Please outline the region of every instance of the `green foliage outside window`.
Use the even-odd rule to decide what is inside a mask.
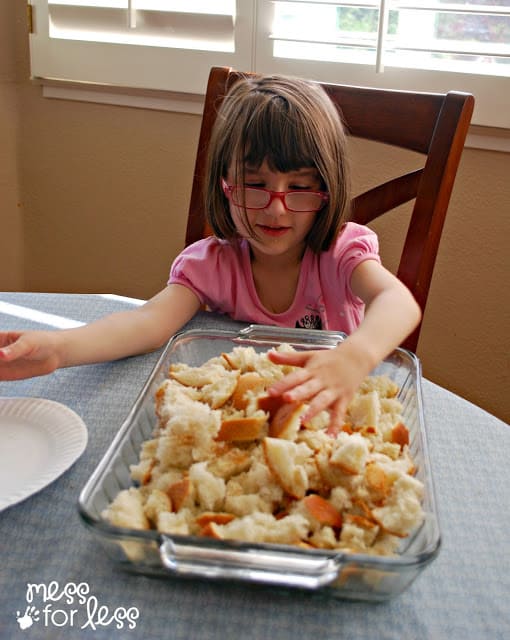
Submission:
[[[337,26],[339,30],[344,31],[363,32],[372,33],[377,31],[379,11],[375,9],[353,8],[345,7],[337,7]],[[388,33],[393,35],[397,33],[398,19],[398,12],[390,10],[389,12]]]

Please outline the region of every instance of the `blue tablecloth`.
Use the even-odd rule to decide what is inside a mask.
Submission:
[[[432,469],[437,493],[443,542],[439,556],[401,596],[382,604],[341,601],[298,591],[291,592],[264,587],[190,580],[158,579],[123,573],[112,564],[79,519],[76,506],[78,494],[103,455],[156,362],[159,352],[111,363],[60,370],[48,376],[21,381],[0,383],[0,396],[42,397],[63,403],[79,414],[87,425],[89,438],[85,452],[69,470],[40,492],[0,513],[0,638],[57,638],[211,640],[289,639],[410,640],[481,640],[510,639],[510,427],[476,406],[424,379],[422,387]],[[133,302],[121,298],[86,295],[0,293],[0,330],[65,325],[92,320],[113,311],[128,308]],[[94,621],[102,611],[105,625],[83,623],[89,619],[83,603],[74,618],[61,590],[76,584],[88,589],[87,606],[105,607],[91,616]],[[61,591],[41,609],[41,593],[36,593],[32,602],[27,600],[27,584],[47,585],[48,590],[53,582]],[[200,313],[189,326],[232,327],[232,322]],[[131,608],[140,614],[131,626],[118,629],[111,615]],[[29,310],[42,312],[35,317]]]

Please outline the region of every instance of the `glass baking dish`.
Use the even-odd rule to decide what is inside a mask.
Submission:
[[[400,594],[437,555],[440,547],[440,533],[428,452],[422,403],[420,362],[413,353],[398,348],[373,371],[374,375],[387,374],[400,388],[398,397],[403,407],[402,417],[410,433],[410,450],[417,468],[416,477],[423,482],[425,489],[423,505],[426,517],[418,530],[402,541],[396,556],[382,556],[348,553],[335,550],[303,549],[286,545],[260,544],[195,537],[163,534],[155,530],[138,530],[115,527],[100,516],[120,491],[134,485],[130,475],[130,465],[137,463],[142,442],[150,438],[157,423],[154,401],[155,392],[167,374],[170,364],[181,362],[194,367],[237,346],[250,346],[260,353],[285,342],[297,349],[331,348],[346,337],[342,333],[301,329],[289,329],[252,325],[244,329],[231,331],[190,330],[179,334],[171,339],[111,445],[81,492],[79,499],[79,512],[83,521],[92,531],[114,561],[127,570],[152,575],[237,580],[304,589],[348,599],[382,601]]]

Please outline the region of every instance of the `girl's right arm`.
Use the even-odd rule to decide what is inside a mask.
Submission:
[[[171,284],[143,305],[132,310],[112,314],[82,327],[67,330],[51,331],[0,332],[0,380],[11,380],[48,374],[58,368],[113,360],[150,351],[160,347],[200,309],[200,301],[190,289],[178,284]]]

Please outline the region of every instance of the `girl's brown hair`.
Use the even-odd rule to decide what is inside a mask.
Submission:
[[[230,214],[229,203],[221,187],[221,178],[225,178],[232,165],[236,184],[243,184],[245,163],[258,168],[266,160],[271,170],[287,172],[306,167],[316,167],[323,183],[321,188],[329,193],[329,201],[317,214],[315,222],[307,237],[307,244],[315,253],[328,249],[348,214],[350,195],[345,133],[337,109],[319,84],[299,79],[279,76],[248,76],[235,83],[221,105],[213,131],[209,147],[205,189],[206,209],[209,224],[218,237],[228,239],[238,237]]]

